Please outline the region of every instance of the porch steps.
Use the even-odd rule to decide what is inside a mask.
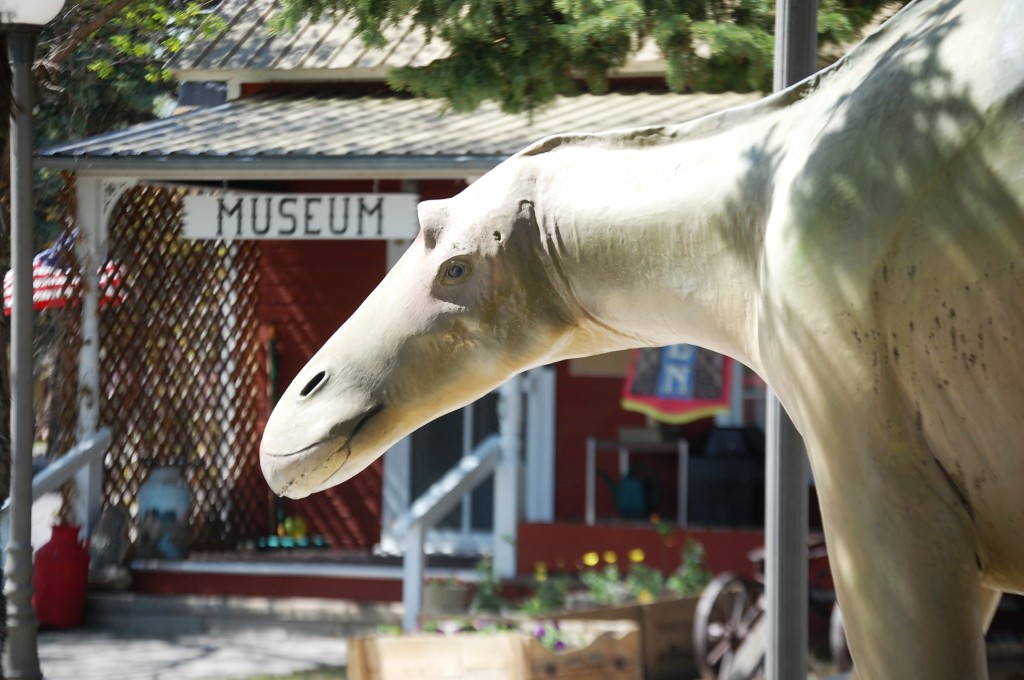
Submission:
[[[357,602],[349,600],[309,598],[248,597],[221,595],[159,595],[131,592],[93,592],[87,596],[85,626],[90,629],[108,631],[112,633],[164,637],[213,633],[233,633],[258,630],[275,630],[289,633],[337,637],[347,637],[372,632],[383,626],[401,625],[402,604],[390,602]]]
[[[323,599],[370,603],[401,602],[403,572],[400,557],[378,556],[363,552],[320,550],[294,551],[278,553],[237,552],[197,554],[185,560],[135,560],[131,565],[134,592],[156,595],[185,595]],[[429,578],[455,577],[468,582],[476,581],[475,560],[450,556],[428,556],[425,576]]]

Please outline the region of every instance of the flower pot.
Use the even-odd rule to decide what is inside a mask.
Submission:
[[[428,584],[424,592],[423,614],[450,614],[463,613],[467,611],[469,598],[469,587],[465,584],[459,583],[455,584]]]
[[[569,620],[632,620],[637,622],[640,631],[644,673],[644,677],[651,680],[673,680],[677,678],[697,677],[699,673],[692,641],[692,633],[699,595],[658,600],[648,603],[633,603],[562,612],[558,616],[563,622]]]
[[[191,493],[178,467],[153,468],[148,479],[140,489],[138,499],[138,536],[136,544],[136,558],[185,559],[189,554],[189,519],[191,503]]]
[[[77,627],[83,624],[88,575],[89,555],[86,547],[79,540],[80,527],[73,525],[54,525],[52,529],[51,539],[36,552],[33,585],[35,589],[33,603],[40,625],[45,627],[60,628]]]

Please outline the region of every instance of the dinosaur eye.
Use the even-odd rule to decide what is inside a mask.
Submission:
[[[454,261],[449,263],[444,274],[446,280],[451,281],[455,281],[464,277],[468,273],[469,269],[468,265],[464,262],[460,261]]]

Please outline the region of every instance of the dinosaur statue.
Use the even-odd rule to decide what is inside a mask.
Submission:
[[[482,395],[519,371],[558,360],[631,347],[692,343],[735,357],[757,372],[775,390],[806,442],[821,502],[830,558],[858,672],[862,679],[987,678],[983,633],[1002,592],[1024,592],[1024,221],[1024,0],[917,0],[832,67],[758,103],[678,125],[546,138],[521,151],[451,199],[421,203],[419,236],[391,273],[305,367],[281,398],[264,431],[260,461],[271,488],[285,496],[303,496],[353,477],[409,431]]]

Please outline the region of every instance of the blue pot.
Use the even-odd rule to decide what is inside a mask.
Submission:
[[[191,506],[191,492],[184,479],[180,467],[153,468],[148,479],[140,489],[138,497],[138,536],[136,540],[136,557],[144,559],[185,559],[189,554],[189,522]]]

